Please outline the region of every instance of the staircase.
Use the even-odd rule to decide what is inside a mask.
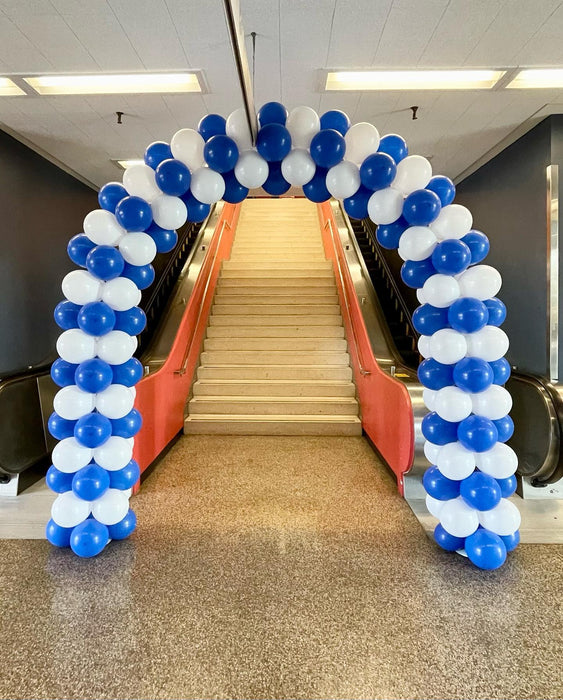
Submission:
[[[361,435],[361,425],[347,346],[332,266],[325,258],[315,205],[303,199],[255,199],[243,203],[230,259],[224,262],[218,282],[203,349],[185,424],[185,434],[298,435]]]

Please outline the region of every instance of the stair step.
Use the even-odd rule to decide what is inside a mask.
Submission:
[[[217,289],[229,289],[238,287],[251,288],[281,288],[288,287],[301,289],[306,287],[310,287],[318,289],[335,289],[335,284],[334,275],[323,278],[312,278],[308,276],[303,276],[299,279],[295,278],[286,279],[282,277],[264,277],[264,276],[248,279],[236,277],[225,278],[224,276],[220,276],[217,283]]]
[[[296,380],[352,381],[352,371],[350,366],[340,365],[303,365],[299,366],[283,365],[241,365],[225,364],[210,366],[200,366],[197,371],[198,380],[212,379],[216,380],[225,379],[283,380],[287,379]]]
[[[303,314],[297,315],[265,315],[261,316],[246,314],[223,314],[211,315],[208,322],[211,326],[215,325],[234,326],[240,325],[247,326],[301,326],[305,323],[310,325],[319,326],[338,326],[342,325],[342,321],[340,313],[337,314],[307,315]]]
[[[310,397],[314,396],[349,397],[355,397],[355,386],[352,382],[342,381],[325,381],[319,380],[315,381],[297,380],[235,380],[196,380],[193,386],[193,396],[289,396]]]
[[[272,295],[266,294],[241,294],[232,292],[228,293],[221,291],[215,294],[215,303],[223,305],[246,305],[250,304],[262,306],[265,305],[315,305],[338,304],[338,296],[335,294],[315,294],[309,293],[305,294],[287,295],[276,294]]]
[[[349,365],[349,356],[347,352],[313,351],[243,350],[214,350],[202,352],[200,361],[202,366],[209,366],[226,364],[241,365],[313,365],[317,364],[338,365]]]
[[[222,270],[221,274],[223,279],[250,279],[271,280],[275,279],[288,280],[298,278],[301,280],[307,279],[320,278],[334,279],[334,272],[330,267],[316,269],[314,268],[290,269],[284,264],[278,267],[253,267],[235,268],[229,267]],[[224,261],[224,265],[229,264],[229,261]],[[238,265],[237,262],[232,264]]]
[[[255,303],[234,305],[221,301],[220,303],[214,302],[211,312],[213,316],[224,315],[255,315],[259,316],[264,315],[302,315],[307,316],[330,315],[340,316],[340,307],[338,304],[330,303],[325,304],[313,301],[309,303],[297,304],[259,304]]]
[[[194,397],[189,403],[189,415],[205,414],[210,415],[263,415],[358,415],[358,404],[355,398],[347,397],[286,397],[254,396],[250,397],[240,396],[206,396],[204,397]]]
[[[347,341],[343,338],[289,338],[285,337],[271,338],[256,337],[252,338],[232,336],[220,338],[205,338],[204,345],[204,351],[221,350],[243,351],[250,350],[287,351],[322,351],[347,352]]]
[[[247,326],[209,326],[207,330],[207,338],[231,338],[233,337],[246,338],[345,338],[345,333],[342,325],[326,326],[257,326],[249,325]]]
[[[260,435],[322,435],[357,436],[362,434],[361,422],[357,416],[316,416],[296,415],[290,416],[284,415],[244,416],[214,415],[196,414],[187,417],[184,424],[184,434]]]
[[[303,276],[303,271],[309,272],[313,270],[332,270],[332,261],[323,260],[321,261],[314,261],[304,260],[292,262],[290,267],[284,262],[279,262],[271,261],[261,262],[233,261],[225,260],[223,263],[223,271],[234,271],[259,270],[264,271],[279,270],[286,271],[292,270],[299,271]]]

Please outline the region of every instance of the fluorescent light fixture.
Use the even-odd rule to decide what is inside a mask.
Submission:
[[[484,69],[486,70],[424,70],[392,71],[341,71],[328,73],[325,87],[326,91],[333,90],[438,90],[491,89],[503,75],[505,71]]]
[[[125,159],[123,160],[117,160],[113,161],[116,162],[119,166],[125,170],[126,169],[134,165],[145,164],[145,161],[142,159]]]
[[[563,68],[554,69],[529,69],[521,70],[506,87],[511,89],[516,88],[522,89],[537,88],[563,88]]]
[[[42,95],[133,94],[158,93],[201,92],[201,87],[197,73],[147,74],[136,74],[56,75],[49,75],[23,78],[35,91]]]
[[[0,96],[7,96],[26,95],[25,91],[18,86],[11,80],[9,78],[1,77],[0,80]]]

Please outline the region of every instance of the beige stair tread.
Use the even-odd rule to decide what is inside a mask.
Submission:
[[[220,350],[203,351],[200,356],[201,366],[211,366],[215,364],[252,365],[281,365],[288,364],[311,365],[319,364],[338,365],[348,365],[350,361],[348,352],[336,352],[317,350],[312,351],[262,350],[237,350],[231,349],[226,351]]]
[[[324,269],[307,269],[305,274],[303,269],[288,269],[285,265],[278,268],[257,268],[233,269],[231,268],[222,270],[222,277],[226,279],[279,279],[287,280],[292,279],[310,279],[317,278],[334,280],[334,275],[333,270],[328,268]]]
[[[336,286],[334,275],[327,275],[322,278],[312,278],[306,275],[299,277],[286,278],[282,277],[265,277],[262,275],[248,279],[234,276],[227,277],[220,276],[217,285],[217,289],[226,288],[235,288],[240,286],[247,287],[275,287],[279,288],[288,287],[304,287],[327,288],[332,288]]]
[[[194,396],[189,403],[189,414],[226,415],[358,415],[358,403],[354,397],[338,397],[266,396]]]
[[[294,396],[298,397],[321,396],[346,396],[355,397],[355,385],[349,381],[303,380],[288,379],[284,380],[232,379],[202,379],[195,382],[193,386],[193,396],[211,396],[215,395],[228,396]]]
[[[345,337],[344,328],[341,323],[330,326],[311,326],[310,324],[306,326],[255,326],[251,325],[245,326],[241,325],[237,326],[209,326],[207,330],[207,337],[226,338],[233,336],[239,337],[260,338],[341,338]]]
[[[255,315],[259,316],[266,315],[304,315],[308,316],[313,315],[340,315],[340,307],[338,304],[317,302],[298,304],[285,304],[281,303],[271,304],[230,304],[223,302],[217,302],[213,304],[211,312],[213,316],[226,314],[231,315]]]
[[[243,305],[247,304],[266,305],[272,305],[276,304],[287,305],[297,305],[338,304],[338,296],[335,294],[308,294],[298,295],[276,295],[256,294],[254,295],[219,292],[215,295],[215,303],[225,305]]]
[[[184,423],[184,433],[189,434],[210,434],[283,435],[361,435],[362,431],[361,422],[357,416],[343,416],[275,415],[257,416],[206,414],[196,414],[187,416]]]
[[[332,261],[322,260],[324,261],[313,261],[305,260],[292,262],[290,266],[286,262],[265,261],[267,262],[245,261],[235,261],[225,260],[223,263],[223,271],[242,270],[281,270],[285,271],[294,270],[298,270],[303,274],[304,269],[308,272],[314,270],[332,270]]]
[[[227,325],[232,326],[239,325],[245,325],[284,326],[303,325],[306,317],[306,324],[319,326],[324,325],[342,325],[342,319],[340,314],[309,315],[302,314],[298,315],[265,315],[261,316],[246,314],[214,314],[209,317],[209,325]]]
[[[274,350],[313,351],[317,350],[339,352],[347,352],[347,342],[345,338],[291,338],[283,337],[271,338],[255,337],[251,338],[231,336],[220,338],[205,338],[204,343],[204,350]]]
[[[261,380],[280,379],[329,380],[352,381],[352,371],[351,366],[339,365],[250,365],[216,364],[212,366],[199,366],[197,373],[198,379],[254,379]]]

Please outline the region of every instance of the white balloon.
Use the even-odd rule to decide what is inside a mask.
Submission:
[[[137,339],[122,331],[111,331],[105,335],[98,339],[96,347],[98,356],[107,363],[114,365],[122,364],[131,358],[136,349]]]
[[[92,502],[92,513],[97,521],[107,525],[113,525],[121,521],[126,515],[129,509],[129,501],[127,493],[118,489],[113,488],[109,488],[101,497]]]
[[[472,226],[473,221],[471,213],[465,206],[457,204],[450,204],[442,208],[439,215],[430,225],[439,240],[452,239],[460,239],[470,231]],[[404,162],[402,161],[397,168]]]
[[[430,344],[431,336],[421,335],[418,341],[418,350],[421,356],[425,358],[431,357],[431,351]]]
[[[497,442],[492,448],[484,452],[476,453],[476,466],[483,472],[497,479],[503,479],[512,476],[516,471],[518,464],[518,460],[516,454],[513,449],[504,443]]]
[[[213,204],[222,199],[225,191],[225,182],[221,174],[207,167],[203,167],[194,171],[191,178],[191,191],[194,197],[199,201],[206,204]]]
[[[452,329],[446,328],[436,331],[431,337],[429,346],[431,356],[439,362],[443,364],[451,365],[456,363],[466,356],[467,352],[467,343],[465,335]],[[458,389],[461,395],[465,393]],[[469,404],[471,403],[469,398]]]
[[[226,135],[233,139],[236,143],[240,151],[252,148],[252,139],[246,114],[244,108],[239,108],[231,113],[227,118],[226,123]],[[239,180],[242,185],[243,183]]]
[[[72,491],[68,491],[58,495],[53,504],[51,510],[51,516],[54,522],[61,527],[69,528],[74,527],[87,519],[90,514],[91,508],[91,502],[78,498]]]
[[[439,308],[445,308],[450,306],[454,301],[460,297],[460,293],[459,284],[455,278],[449,275],[435,274],[427,279],[422,288],[425,301],[421,303],[427,303]]]
[[[487,325],[478,331],[466,335],[468,352],[468,356],[477,357],[489,362],[496,361],[505,355],[509,346],[509,341],[505,332],[501,329],[495,326]]]
[[[250,189],[254,189],[260,187],[266,182],[269,172],[269,166],[266,160],[254,150],[246,150],[240,154],[234,171],[236,178],[241,185]]]
[[[447,501],[441,511],[440,516],[440,521],[443,528],[451,535],[455,537],[467,537],[475,532],[479,525],[479,518],[478,511],[470,506],[460,497]]]
[[[441,473],[446,477],[453,480],[459,481],[468,477],[474,472],[476,464],[476,459],[474,453],[468,450],[459,442],[452,442],[443,446],[437,458],[436,465]]]
[[[133,385],[132,387],[128,387],[129,390],[133,398],[134,401],[136,397],[136,389]]]
[[[281,169],[283,177],[293,186],[302,186],[311,180],[315,173],[316,166],[308,151],[299,148],[295,148],[282,161]]]
[[[427,459],[431,465],[435,465],[441,450],[442,446],[432,443],[426,440],[424,443],[424,453]]]
[[[391,186],[396,189],[406,196],[416,190],[425,188],[432,176],[432,167],[429,161],[421,155],[412,155],[405,158],[397,164],[397,172]]]
[[[99,245],[116,245],[122,236],[126,234],[126,230],[118,223],[116,217],[112,212],[101,209],[96,209],[87,214],[83,222],[83,228],[85,233],[91,241]]]
[[[54,411],[63,418],[69,420],[75,420],[93,411],[95,404],[95,395],[81,390],[76,385],[71,385],[60,389],[56,394],[53,401]]]
[[[502,498],[498,505],[490,510],[479,512],[479,521],[482,526],[500,536],[506,536],[511,535],[519,529],[521,522],[521,515],[516,505],[512,502],[504,498]]]
[[[286,121],[286,126],[291,136],[292,145],[297,149],[308,149],[313,137],[320,129],[320,120],[318,115],[312,108],[305,106],[300,106],[291,110]],[[287,176],[283,176],[287,181]]]
[[[124,438],[117,436],[111,436],[104,444],[98,447],[93,450],[95,462],[103,468],[109,471],[116,471],[122,469],[128,464],[132,457],[132,445]]]
[[[401,193],[395,189],[389,187],[374,192],[370,197],[368,201],[368,213],[371,220],[378,225],[384,225],[392,223],[400,217],[402,213],[403,203],[403,197]]]
[[[469,416],[472,411],[472,405],[471,396],[455,386],[446,386],[436,392],[435,407],[434,409],[439,416],[445,420],[451,422],[460,422]]]
[[[81,306],[85,304],[100,300],[104,283],[99,279],[95,277],[86,270],[73,270],[63,277],[62,288],[63,293],[68,300]]]
[[[95,405],[98,412],[112,420],[121,418],[125,416],[132,410],[134,403],[134,397],[126,386],[118,384],[111,384],[108,388],[103,391],[98,393],[95,398]]]
[[[150,235],[140,232],[133,232],[126,235],[122,238],[119,244],[119,250],[126,262],[132,265],[140,266],[150,264],[155,258],[157,251],[156,245],[154,240]]]
[[[400,237],[399,241],[398,252],[399,256],[404,260],[420,261],[429,257],[433,252],[437,244],[437,240],[434,234],[429,227],[423,226],[413,226],[406,229]]]
[[[331,195],[336,198],[341,200],[351,196],[357,192],[361,184],[359,169],[354,163],[345,160],[329,169],[326,176],[326,186]],[[282,174],[283,172],[283,163],[282,165]]]
[[[183,226],[187,219],[187,208],[184,202],[181,198],[162,194],[151,201],[151,206],[153,213],[153,219],[156,224],[162,228],[169,230],[174,230]]]
[[[83,446],[73,437],[69,437],[62,440],[55,445],[52,454],[52,462],[56,469],[65,473],[74,473],[86,466],[91,461],[93,454],[93,450]]]
[[[437,391],[425,388],[423,390],[423,400],[425,405],[429,411],[434,411],[434,408]]]
[[[84,361],[95,357],[96,353],[96,341],[95,337],[88,334],[79,329],[69,329],[61,334],[58,339],[56,345],[57,352],[63,360],[73,364],[79,364]]]
[[[447,501],[442,501],[438,500],[427,494],[425,500],[428,511],[436,518],[440,518],[440,514],[444,506]]]
[[[502,278],[499,272],[494,267],[487,265],[477,265],[469,268],[458,276],[458,280],[462,296],[467,297],[473,297],[483,301],[495,297],[498,293],[502,285]]]
[[[115,311],[125,311],[137,305],[141,299],[141,292],[132,280],[122,277],[118,277],[105,283],[102,295],[102,300]]]
[[[484,391],[471,395],[473,411],[475,414],[483,416],[492,420],[499,420],[508,414],[512,407],[512,398],[509,392],[503,387],[493,384]]]
[[[156,183],[155,176],[155,171],[149,166],[145,164],[136,164],[127,168],[123,175],[123,184],[125,188],[130,195],[137,196],[142,198],[149,202],[162,193]]]
[[[423,288],[420,288],[416,290],[416,296],[420,304],[424,304],[427,303],[425,294],[424,293]]]
[[[174,158],[183,162],[192,172],[204,164],[204,148],[205,142],[202,136],[194,129],[184,128],[175,133],[171,140],[170,145]]]
[[[345,159],[354,163],[359,166],[370,155],[376,152],[379,146],[380,138],[379,133],[375,126],[366,122],[360,122],[351,126],[344,137],[346,144]]]

